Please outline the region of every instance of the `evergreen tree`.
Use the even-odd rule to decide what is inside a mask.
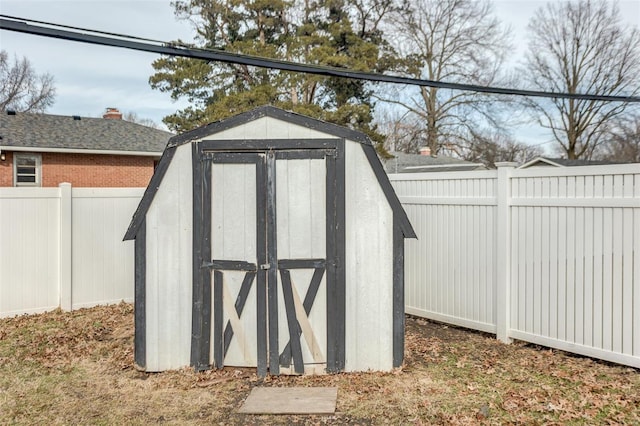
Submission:
[[[394,62],[393,52],[384,41],[379,27],[380,18],[391,9],[391,0],[332,0],[181,0],[173,3],[177,18],[191,21],[196,30],[198,47],[252,55],[274,59],[368,71],[383,72]],[[164,118],[164,122],[171,130],[182,132],[265,104],[269,104],[366,132],[375,142],[381,142],[382,138],[373,125],[373,104],[370,84],[363,81],[286,72],[233,64],[216,63],[187,58],[163,57],[152,63],[156,72],[149,80],[153,88],[170,93],[173,99],[185,98],[193,105]]]

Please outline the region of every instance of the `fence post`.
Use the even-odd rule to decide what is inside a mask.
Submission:
[[[70,183],[59,183],[60,195],[60,224],[59,228],[60,232],[59,237],[60,246],[59,257],[59,280],[60,302],[60,309],[67,311],[72,310],[72,188]]]
[[[511,248],[511,223],[510,219],[511,175],[517,163],[511,162],[500,162],[495,164],[498,168],[497,179],[497,254],[496,258],[497,264],[497,282],[495,296],[497,339],[505,343],[512,343],[509,335],[510,323],[510,286]]]

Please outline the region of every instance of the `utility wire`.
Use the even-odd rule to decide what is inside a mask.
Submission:
[[[60,24],[51,23],[49,22],[22,18],[8,15],[0,14],[0,18],[6,18],[15,21],[21,21],[28,22],[34,24],[41,24],[54,27],[74,30],[97,34],[105,35],[134,40],[151,42],[161,44],[165,43],[163,41],[135,36],[127,35],[116,33],[90,29],[79,27]]]
[[[455,83],[451,83],[366,72],[354,71],[342,68],[304,64],[216,50],[191,47],[170,42],[155,40],[120,34],[68,26],[16,17],[0,14],[0,29],[53,38],[99,45],[116,47],[165,55],[252,66],[301,73],[387,83],[409,85],[496,94],[532,97],[576,99],[583,100],[633,103],[640,102],[640,97],[564,93],[526,90]],[[34,25],[26,22],[38,24]]]

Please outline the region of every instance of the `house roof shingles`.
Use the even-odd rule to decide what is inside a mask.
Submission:
[[[575,159],[571,160],[571,159],[560,158],[542,157],[543,158],[550,161],[561,165],[570,167],[574,166],[597,165],[604,165],[617,164],[617,162],[606,160],[593,160]]]
[[[384,167],[387,173],[401,173],[434,172],[457,171],[464,171],[481,169],[485,169],[484,165],[450,157],[442,156],[434,156],[415,154],[411,154],[399,152],[391,153],[394,157],[384,161]]]
[[[0,146],[6,149],[13,147],[32,148],[42,151],[49,149],[115,151],[124,151],[154,153],[162,153],[169,139],[174,134],[164,131],[119,119],[111,119],[67,116],[33,113],[23,113],[17,112],[13,115],[3,111],[0,115]]]
[[[521,165],[519,168],[524,169],[531,167],[549,166],[556,167],[564,167],[585,166],[606,165],[623,164],[624,162],[613,161],[609,160],[596,160],[574,159],[556,158],[539,156]]]

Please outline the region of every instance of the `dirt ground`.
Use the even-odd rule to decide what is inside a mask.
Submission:
[[[492,336],[415,318],[407,318],[405,366],[390,373],[365,373],[299,377],[269,377],[260,381],[252,369],[227,368],[221,371],[195,372],[190,368],[162,373],[142,373],[133,368],[133,314],[131,305],[124,304],[80,310],[69,313],[55,312],[0,320],[0,424],[218,424],[222,425],[269,424],[494,424],[514,423],[535,424],[640,424],[640,370],[607,363],[522,343],[503,345]],[[334,386],[338,388],[337,413],[331,416],[256,416],[236,414],[253,386]]]

